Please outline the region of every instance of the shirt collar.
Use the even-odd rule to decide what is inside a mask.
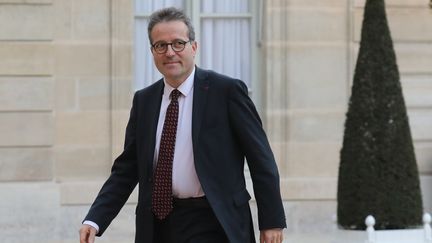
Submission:
[[[183,83],[177,88],[181,93],[182,95],[186,97],[191,91],[193,87],[194,81],[195,67],[194,67],[191,73]],[[165,83],[164,90],[164,94],[169,94],[176,88],[174,88],[167,83],[164,78],[164,85]]]

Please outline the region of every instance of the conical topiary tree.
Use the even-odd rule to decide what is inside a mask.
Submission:
[[[395,53],[386,17],[384,0],[367,0],[365,8],[359,52],[354,77],[349,107],[346,117],[345,130],[339,171],[338,192],[337,198],[338,202],[337,212],[339,225],[344,228],[353,229],[365,229],[364,219],[368,214],[373,215],[376,219],[375,229],[397,229],[420,225],[422,214],[422,204],[417,167],[415,157],[406,109],[402,93]]]

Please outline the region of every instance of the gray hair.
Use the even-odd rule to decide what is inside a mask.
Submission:
[[[152,13],[149,19],[148,28],[148,35],[150,43],[152,44],[151,33],[151,32],[155,25],[162,22],[177,21],[181,21],[187,26],[188,30],[188,36],[189,40],[194,41],[195,39],[195,32],[193,26],[189,17],[181,10],[174,7],[170,7],[168,8],[164,8]]]

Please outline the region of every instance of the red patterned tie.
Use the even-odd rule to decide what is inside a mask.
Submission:
[[[176,136],[178,117],[178,109],[179,111],[178,98],[181,94],[176,88],[171,93],[171,101],[167,109],[166,115],[162,132],[156,169],[154,175],[154,182],[152,198],[152,206],[153,212],[158,219],[164,219],[171,211],[173,207],[172,202],[172,165],[174,154]]]

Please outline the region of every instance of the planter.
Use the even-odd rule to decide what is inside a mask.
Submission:
[[[367,227],[366,231],[349,230],[345,230],[339,229],[332,243],[432,243],[431,225],[431,215],[426,212],[423,216],[423,227],[415,228],[411,229],[389,230],[374,230],[375,220],[373,216],[368,216],[365,221]]]

